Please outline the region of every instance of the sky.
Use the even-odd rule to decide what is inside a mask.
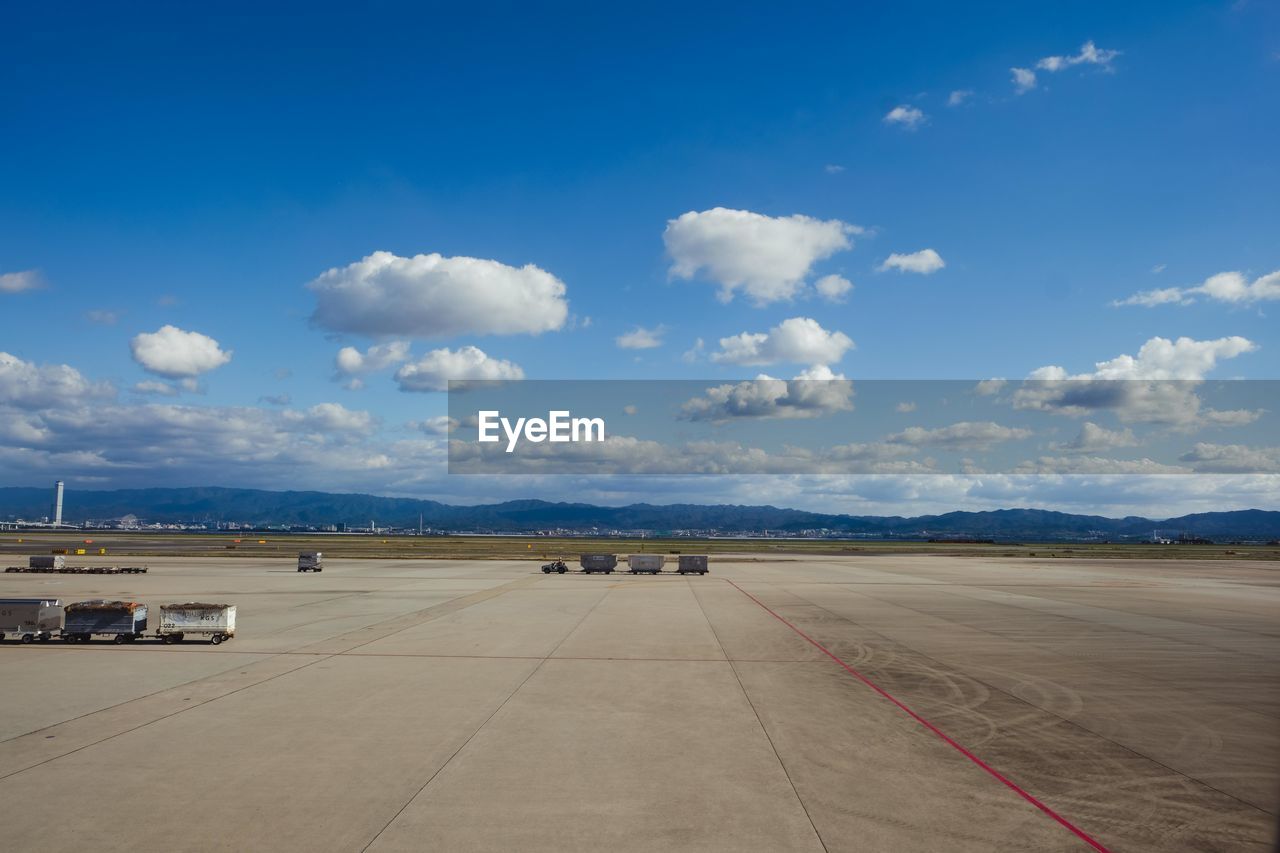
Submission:
[[[647,4],[643,7],[420,4],[224,4],[213,17],[176,5],[27,4],[5,10],[0,130],[0,485],[44,485],[60,477],[71,489],[189,485],[347,490],[469,503],[523,497],[604,502],[728,501],[866,513],[1032,506],[1113,514],[1280,507],[1280,469],[1192,477],[1006,476],[456,477],[445,472],[447,379],[680,379],[974,380],[1054,376],[1200,380],[1277,378],[1280,348],[1269,313],[1280,307],[1280,109],[1280,10],[1274,2],[1229,3],[857,4]],[[1193,439],[1244,455],[1258,450],[1221,429]]]

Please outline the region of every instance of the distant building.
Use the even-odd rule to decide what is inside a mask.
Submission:
[[[61,526],[63,514],[64,482],[60,480],[55,482],[54,487],[54,494],[52,508],[53,526]]]

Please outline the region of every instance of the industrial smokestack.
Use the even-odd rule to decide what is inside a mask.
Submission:
[[[53,515],[53,520],[54,526],[61,526],[63,511],[64,481],[56,481],[54,488]]]

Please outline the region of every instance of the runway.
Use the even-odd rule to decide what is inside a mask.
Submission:
[[[533,562],[334,559],[321,574],[298,574],[282,560],[154,558],[146,576],[0,576],[0,595],[129,598],[147,603],[212,599],[238,605],[238,637],[223,644],[0,645],[0,833],[10,849],[170,850],[396,850],[1271,851],[1280,780],[1280,569],[1263,562],[1044,560],[903,556],[713,559],[709,577],[541,575]]]

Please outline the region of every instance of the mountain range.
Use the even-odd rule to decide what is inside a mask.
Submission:
[[[450,505],[436,501],[310,491],[274,491],[212,487],[191,487],[96,491],[68,490],[64,506],[64,520],[71,523],[134,516],[146,522],[235,522],[264,525],[376,525],[417,528],[420,520],[428,528],[468,532],[523,532],[561,528],[665,532],[684,530],[793,534],[816,529],[861,536],[1057,539],[1150,537],[1154,529],[1166,536],[1184,535],[1220,539],[1280,539],[1280,512],[1258,509],[1201,513],[1166,519],[1136,517],[1114,518],[1032,509],[1009,509],[977,512],[961,511],[916,517],[827,514],[767,506],[674,504],[670,505],[635,504],[617,507],[528,500],[469,506]],[[0,520],[37,520],[50,514],[51,489],[0,486]]]

